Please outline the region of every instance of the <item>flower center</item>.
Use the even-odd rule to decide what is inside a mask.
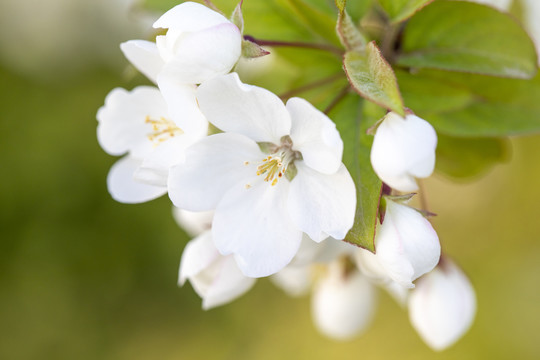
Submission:
[[[278,180],[284,176],[289,166],[293,163],[296,158],[296,153],[289,148],[285,148],[280,150],[275,153],[264,158],[258,167],[256,173],[258,176],[265,175],[264,181],[270,182],[273,187],[277,184]]]
[[[147,135],[148,139],[156,146],[165,141],[177,135],[180,135],[184,133],[175,123],[168,119],[164,117],[154,118],[147,116],[144,122],[151,125],[153,131]]]

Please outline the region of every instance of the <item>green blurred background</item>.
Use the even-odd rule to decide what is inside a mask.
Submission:
[[[512,139],[513,159],[469,183],[456,183],[436,175],[425,183],[431,209],[440,215],[433,219],[445,252],[454,258],[470,276],[478,295],[478,315],[470,332],[452,348],[437,354],[424,345],[408,322],[407,313],[382,292],[374,323],[365,334],[349,342],[336,342],[319,335],[311,323],[309,297],[291,300],[266,279],[259,281],[252,291],[232,304],[206,312],[200,309],[200,300],[189,286],[176,287],[179,258],[188,238],[175,224],[167,197],[142,205],[125,205],[114,202],[107,193],[105,182],[108,169],[117,160],[103,152],[97,143],[95,114],[110,89],[120,86],[130,89],[146,81],[127,67],[117,44],[126,39],[148,37],[148,25],[152,17],[129,9],[129,1],[79,1],[65,0],[35,1],[3,0],[0,4],[0,125],[1,129],[0,232],[0,359],[324,359],[331,358],[352,359],[540,359],[540,205],[540,137]]]

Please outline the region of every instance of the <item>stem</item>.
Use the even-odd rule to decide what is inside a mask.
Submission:
[[[381,44],[381,52],[383,56],[388,62],[388,63],[393,64],[395,60],[395,43],[400,31],[400,24],[389,24],[386,28]]]
[[[427,198],[423,181],[422,179],[417,179],[417,181],[419,189],[419,197],[420,203],[422,210],[428,213],[429,213],[429,211],[428,207],[429,207]]]
[[[344,51],[339,48],[332,45],[326,44],[319,44],[300,42],[279,41],[254,39],[254,37],[248,35],[244,35],[244,39],[255,43],[261,46],[286,47],[290,47],[303,48],[330,52],[343,57]]]
[[[342,78],[342,72],[319,80],[299,87],[288,91],[279,96],[284,101],[291,97],[300,93],[308,91],[316,88],[333,82],[338,79]]]
[[[338,94],[326,108],[323,112],[327,115],[332,109],[342,101],[349,92],[350,88],[350,84],[347,84]]]

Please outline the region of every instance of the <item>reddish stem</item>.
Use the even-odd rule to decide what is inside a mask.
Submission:
[[[254,39],[254,37],[248,35],[244,35],[244,39],[255,43],[261,46],[287,47],[303,48],[331,52],[341,57],[345,52],[341,49],[332,45],[326,44],[319,44],[300,42],[279,41]]]

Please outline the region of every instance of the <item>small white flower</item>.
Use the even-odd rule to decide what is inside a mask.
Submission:
[[[434,170],[437,139],[436,132],[428,122],[414,115],[408,115],[404,118],[393,112],[389,112],[379,125],[375,134],[371,151],[371,162],[374,170],[381,180],[394,189],[405,192],[416,191],[418,187],[415,178],[425,178],[430,176]]]
[[[476,312],[476,300],[475,293],[468,279],[458,267],[445,257],[438,267],[418,280],[416,288],[411,291],[408,304],[410,320],[413,326],[428,345],[435,350],[442,350],[454,344],[471,326]]]
[[[99,143],[106,152],[112,155],[127,155],[116,163],[110,170],[107,181],[109,191],[116,201],[127,203],[137,203],[151,200],[165,194],[169,167],[183,159],[184,148],[203,136],[207,124],[199,111],[199,118],[190,119],[199,124],[191,128],[199,127],[197,131],[186,132],[182,126],[188,120],[176,121],[169,116],[168,107],[159,90],[154,87],[140,86],[129,92],[120,88],[114,89],[107,95],[104,106],[99,109],[97,114],[98,124],[97,135]],[[194,94],[194,88],[184,94],[184,100],[178,100],[185,103],[191,102],[196,105]]]
[[[321,241],[329,236],[342,240],[353,224],[356,201],[356,194],[352,178],[341,161],[343,144],[333,122],[303,99],[293,98],[284,105],[278,97],[265,89],[241,83],[236,73],[211,79],[199,87],[197,97],[202,111],[211,123],[225,132],[202,139],[187,150],[185,163],[172,168],[169,179],[169,194],[175,206],[192,211],[216,209],[212,229],[216,246],[222,254],[234,254],[239,266],[247,276],[256,277],[267,276],[280,270],[289,263],[297,251],[304,231],[315,241]],[[289,174],[294,169],[297,175],[290,181]],[[259,144],[268,150],[263,153]]]
[[[440,260],[440,245],[438,237],[430,222],[417,211],[409,207],[385,198],[386,204],[386,211],[382,225],[378,227],[375,242],[376,253],[374,257],[380,263],[380,268],[371,267],[373,272],[381,276],[381,268],[389,278],[403,286],[410,288],[414,287],[413,281],[434,268]]]
[[[255,279],[247,277],[240,271],[235,261],[233,256],[221,256],[213,244],[211,231],[208,230],[189,242],[183,252],[179,272],[179,285],[182,286],[188,279],[197,293],[203,300],[202,306],[205,310],[228,303],[247,292],[255,284]]]
[[[323,334],[336,339],[345,340],[358,335],[367,328],[373,318],[376,301],[376,292],[374,286],[362,275],[356,270],[344,271],[342,264],[334,261],[325,277],[319,280],[314,289],[312,300],[312,315],[315,325]]]
[[[167,34],[156,37],[156,43],[142,40],[133,40],[122,44],[121,48],[125,55],[135,67],[153,81],[161,84],[159,78],[169,78],[178,83],[185,84],[198,84],[215,76],[228,73],[240,58],[242,37],[239,29],[222,15],[200,4],[192,2],[185,2],[176,6],[161,16],[154,24],[154,28],[168,28]]]

